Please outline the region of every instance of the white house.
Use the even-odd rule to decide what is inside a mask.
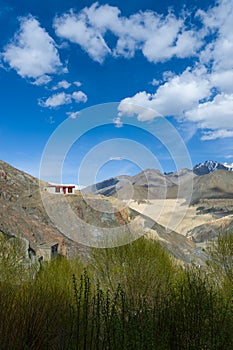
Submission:
[[[75,185],[66,185],[62,184],[58,185],[57,184],[53,184],[46,187],[47,192],[54,194],[75,194]]]

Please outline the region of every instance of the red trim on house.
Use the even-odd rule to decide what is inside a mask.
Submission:
[[[73,190],[75,187],[75,185],[48,185],[47,187],[51,188],[55,188],[55,193],[62,193],[63,191],[63,194],[72,194],[74,193]]]
[[[46,187],[51,187],[66,188],[75,188],[75,186],[71,185],[49,185]]]

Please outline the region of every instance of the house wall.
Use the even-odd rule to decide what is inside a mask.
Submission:
[[[70,190],[72,191],[70,193],[68,187],[66,193],[69,194],[75,194],[75,188],[71,188]]]
[[[55,191],[55,187],[48,187],[46,188],[47,192],[55,194],[56,192]]]
[[[62,187],[59,187],[59,190],[61,191],[57,192],[56,190],[56,186],[52,187],[54,186],[50,187],[46,187],[47,192],[54,194],[63,194],[64,192]],[[70,189],[66,187],[65,190],[65,194],[75,194],[75,188],[72,188]],[[70,190],[71,192],[68,191]]]

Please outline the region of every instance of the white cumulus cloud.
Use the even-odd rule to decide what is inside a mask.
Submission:
[[[88,98],[87,99],[87,95],[84,92],[80,91],[76,91],[78,92],[74,92],[72,93],[72,97],[75,101],[75,102],[79,103],[80,102],[86,103]]]
[[[107,55],[120,56],[129,58],[134,56],[136,51],[140,50],[149,61],[156,62],[167,60],[175,56],[183,58],[195,55],[203,44],[203,40],[201,32],[195,31],[191,28],[186,28],[185,22],[185,18],[177,18],[174,14],[170,13],[164,16],[152,11],[141,11],[128,17],[122,16],[120,10],[116,7],[108,5],[101,5],[94,3],[91,7],[86,7],[76,14],[73,10],[69,12],[56,17],[54,21],[54,27],[57,35],[62,38],[81,46],[93,60],[102,63]],[[106,33],[110,32],[116,37],[117,41],[115,47],[110,48],[110,44],[107,44]]]
[[[209,140],[233,137],[233,40],[233,1],[220,0],[206,11],[198,11],[196,16],[200,21],[199,28],[184,29],[183,21],[179,22],[173,17],[167,17],[167,23],[163,20],[163,25],[167,24],[168,30],[161,37],[161,43],[153,34],[145,43],[143,50],[145,56],[152,62],[156,62],[176,56],[181,58],[189,55],[195,58],[194,65],[178,75],[173,72],[165,72],[163,82],[153,84],[156,89],[155,93],[149,93],[145,91],[138,92],[134,96],[123,99],[119,105],[119,115],[136,115],[139,120],[144,121],[152,119],[159,115],[175,117],[179,121],[192,124],[194,130],[199,128],[202,132],[202,140]],[[206,44],[202,45],[204,40]]]
[[[227,93],[233,93],[233,70],[222,70],[224,71],[217,72],[213,72],[210,77],[212,85],[217,88],[222,92]]]
[[[196,108],[186,112],[186,118],[190,121],[196,122],[201,129],[206,129],[206,128],[215,130],[218,129],[227,129],[225,130],[232,129],[233,131],[233,94],[227,95],[229,94],[219,94],[211,101],[199,104]]]
[[[132,97],[122,100],[118,108],[121,113],[128,115],[132,115],[136,114],[139,120],[144,121],[153,119],[157,116],[174,116],[181,119],[185,118],[185,112],[193,108],[198,105],[200,100],[210,95],[210,85],[208,79],[203,79],[198,70],[191,71],[188,69],[180,75],[174,76],[162,85],[159,86],[154,94],[147,93],[144,91],[138,93]]]
[[[88,53],[92,59],[98,62],[103,62],[104,58],[110,51],[102,35],[100,30],[90,25],[89,25],[87,16],[83,10],[80,14],[76,14],[72,12],[65,14],[60,17],[55,18],[54,25],[55,30],[57,35],[72,42],[80,45],[84,51]]]
[[[71,94],[70,94],[63,92],[58,93],[54,94],[46,99],[45,100],[41,99],[38,101],[40,106],[44,107],[55,108],[66,104],[70,104],[74,101],[77,103],[84,102],[82,103],[86,103],[88,98],[87,99],[87,95],[84,92],[80,91],[78,91]]]
[[[64,89],[68,89],[71,85],[68,81],[64,80],[63,80],[59,82],[58,83],[57,85],[53,87],[53,90]]]
[[[41,27],[39,21],[32,16],[28,16],[20,19],[20,28],[10,43],[5,46],[2,53],[3,60],[13,69],[15,69],[20,76],[26,78],[35,78],[35,84],[45,83],[45,77],[49,74],[57,73],[62,66],[54,40],[49,35],[44,28]]]
[[[44,101],[40,100],[39,103],[40,105],[44,107],[55,108],[65,104],[70,104],[72,101],[71,96],[70,94],[66,94],[63,92],[55,94],[48,98]]]
[[[118,116],[113,119],[113,123],[114,123],[116,128],[120,128],[124,125],[123,124],[120,117]]]
[[[79,81],[74,81],[73,84],[78,87],[79,87],[83,84]]]
[[[232,29],[233,17],[233,2],[226,0],[218,0],[217,5],[210,9],[206,12],[202,11],[199,11],[199,14],[203,21],[205,26],[213,36],[214,33],[214,38],[203,53],[203,61],[207,63],[213,60],[213,70],[218,71],[233,69],[233,33]]]

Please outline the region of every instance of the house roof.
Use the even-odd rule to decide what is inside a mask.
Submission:
[[[53,185],[49,185],[46,187],[51,187],[66,188],[75,188],[75,185],[68,185],[62,184],[64,185],[60,184],[58,185],[54,184]]]

